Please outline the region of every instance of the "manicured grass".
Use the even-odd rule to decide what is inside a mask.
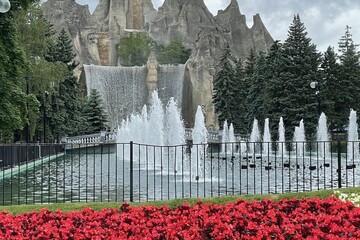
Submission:
[[[305,198],[315,198],[324,199],[329,197],[334,194],[334,190],[338,190],[344,193],[360,193],[360,187],[353,188],[347,188],[317,191],[296,193],[275,194],[257,195],[243,195],[227,196],[203,198],[195,198],[179,199],[164,201],[160,201],[136,203],[129,204],[137,207],[150,205],[159,207],[165,205],[171,208],[174,208],[184,203],[188,203],[192,205],[200,200],[205,203],[221,204],[225,204],[229,202],[233,202],[239,199],[243,199],[247,201],[261,200],[265,198],[272,199],[276,201],[285,198],[296,198],[300,199]],[[106,208],[119,208],[122,204],[118,202],[94,202],[80,203],[76,203],[67,203],[27,205],[0,206],[0,211],[6,211],[12,214],[21,214],[27,212],[38,211],[45,208],[53,212],[60,210],[64,212],[78,211],[83,209],[84,207],[88,207],[96,210],[100,210]]]

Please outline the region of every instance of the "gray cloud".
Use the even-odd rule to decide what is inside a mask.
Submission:
[[[247,26],[252,27],[252,15],[259,13],[265,25],[273,38],[282,41],[286,39],[288,30],[294,15],[299,14],[302,21],[305,25],[308,35],[317,46],[319,51],[325,51],[329,45],[337,49],[339,39],[344,34],[346,24],[352,27],[351,31],[355,43],[360,43],[360,1],[356,0],[274,0],[238,0],[241,13],[246,15],[247,19]],[[225,9],[232,0],[203,0],[211,12],[216,16],[218,9]],[[81,4],[88,4],[91,11],[94,10],[99,0],[75,0]],[[165,0],[152,0],[156,10]]]

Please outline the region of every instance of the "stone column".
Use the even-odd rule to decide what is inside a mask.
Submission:
[[[146,81],[147,86],[148,90],[148,95],[147,104],[150,105],[151,101],[151,93],[155,90],[157,90],[158,72],[158,63],[156,58],[154,54],[152,53],[151,53],[148,59],[147,64],[147,69],[148,69]]]

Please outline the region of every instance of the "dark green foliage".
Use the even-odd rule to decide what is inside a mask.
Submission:
[[[124,37],[120,39],[120,41],[117,46],[117,51],[120,58],[121,65],[126,66],[140,66],[145,65],[151,52],[153,51],[157,44],[145,33],[130,33],[129,36]]]
[[[67,33],[64,28],[63,28],[59,34],[56,43],[55,47],[51,48],[49,51],[46,55],[46,60],[52,62],[56,62],[56,61],[68,64],[70,70],[72,71],[77,65],[77,64],[74,60],[74,59],[76,55],[73,51],[73,47],[71,39]]]
[[[236,90],[235,73],[233,66],[232,59],[231,51],[228,45],[221,57],[217,72],[214,78],[213,83],[214,88],[213,99],[213,103],[215,107],[215,112],[217,113],[220,126],[222,126],[224,121],[227,120],[229,124],[235,122],[236,114],[234,110],[236,106],[235,99]]]
[[[317,123],[319,115],[318,110],[318,104],[317,97],[314,90],[310,88],[310,83],[313,81],[318,79],[318,75],[317,71],[319,63],[320,54],[316,50],[316,46],[311,43],[311,39],[307,37],[307,33],[304,25],[301,21],[299,15],[295,16],[289,29],[288,36],[283,46],[283,52],[284,56],[278,66],[281,70],[278,78],[278,82],[286,83],[282,91],[275,93],[274,97],[277,98],[282,107],[280,111],[281,116],[284,118],[284,123],[286,127],[286,131],[287,139],[292,139],[294,129],[303,118],[306,130],[309,137],[315,137]]]
[[[284,68],[284,52],[282,46],[279,41],[275,41],[272,45],[266,57],[266,74],[265,78],[267,82],[266,83],[266,100],[265,105],[266,115],[270,120],[269,122],[272,136],[276,139],[278,139],[278,125],[279,121],[282,116],[282,109],[284,109],[284,103],[282,99],[285,87],[287,82],[281,80],[281,76],[283,72],[282,68]]]
[[[92,133],[99,132],[102,130],[106,129],[107,125],[107,119],[105,111],[104,111],[102,99],[100,94],[96,89],[92,89],[91,92],[84,105],[83,112],[83,116],[85,120],[86,126],[85,133],[89,134]]]
[[[62,80],[59,84],[57,89],[54,91],[53,95],[49,97],[49,107],[47,107],[47,121],[51,131],[49,131],[49,138],[54,138],[58,140],[61,137],[67,135],[69,136],[81,133],[82,122],[81,111],[82,104],[80,96],[80,91],[79,84],[76,78],[73,74],[73,71],[77,64],[74,60],[75,55],[72,48],[72,43],[70,38],[63,28],[58,37],[55,48],[47,54],[47,59],[56,62],[60,62],[68,66],[67,74],[63,76]]]
[[[23,88],[23,73],[27,66],[24,51],[20,47],[20,41],[16,35],[15,18],[16,13],[21,9],[25,9],[34,1],[26,0],[20,1],[12,1],[10,11],[0,15],[0,94],[1,98],[0,105],[0,142],[12,141],[13,137],[13,133],[17,130],[22,130],[27,123],[27,98]]]
[[[251,79],[251,83],[247,97],[248,109],[247,119],[250,123],[255,117],[259,122],[261,126],[265,119],[265,110],[266,84],[265,80],[266,68],[266,61],[264,53],[260,53],[256,58],[252,76]]]
[[[247,108],[246,100],[247,98],[247,90],[245,84],[245,76],[244,71],[241,60],[240,59],[236,62],[234,79],[235,83],[235,105],[236,107],[234,111],[235,118],[233,123],[235,128],[236,132],[243,134],[247,134],[248,132],[248,123],[246,118]]]
[[[340,56],[339,54],[340,66],[340,74],[338,78],[342,87],[343,91],[342,95],[343,99],[339,99],[343,110],[342,112],[346,112],[348,117],[351,108],[359,112],[360,109],[360,78],[359,53],[357,50],[358,45],[354,44],[350,31],[350,27],[346,25],[346,30],[345,35],[341,37],[339,44],[339,48]],[[343,121],[342,124],[345,125],[348,123]]]
[[[188,59],[191,53],[191,49],[187,49],[185,48],[180,40],[173,40],[159,52],[158,57],[158,62],[161,64],[185,64]]]
[[[340,83],[340,66],[336,60],[336,55],[332,47],[328,47],[322,58],[320,69],[321,81],[319,85],[319,95],[321,103],[321,109],[326,115],[330,124],[330,130],[337,129],[342,129],[344,124],[347,120],[349,112],[345,105],[348,100],[348,95],[345,90],[346,86]]]

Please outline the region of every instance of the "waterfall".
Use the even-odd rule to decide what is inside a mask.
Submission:
[[[92,89],[97,89],[101,94],[106,111],[108,115],[108,119],[110,127],[115,127],[119,125],[123,119],[130,115],[141,111],[142,107],[146,102],[147,92],[146,81],[146,67],[123,67],[84,65],[87,89],[88,95]]]
[[[160,65],[158,75],[158,86],[159,96],[164,105],[169,101],[170,97],[174,97],[174,100],[177,102],[178,106],[182,106],[183,86],[184,79],[185,65],[183,64],[176,65]]]

